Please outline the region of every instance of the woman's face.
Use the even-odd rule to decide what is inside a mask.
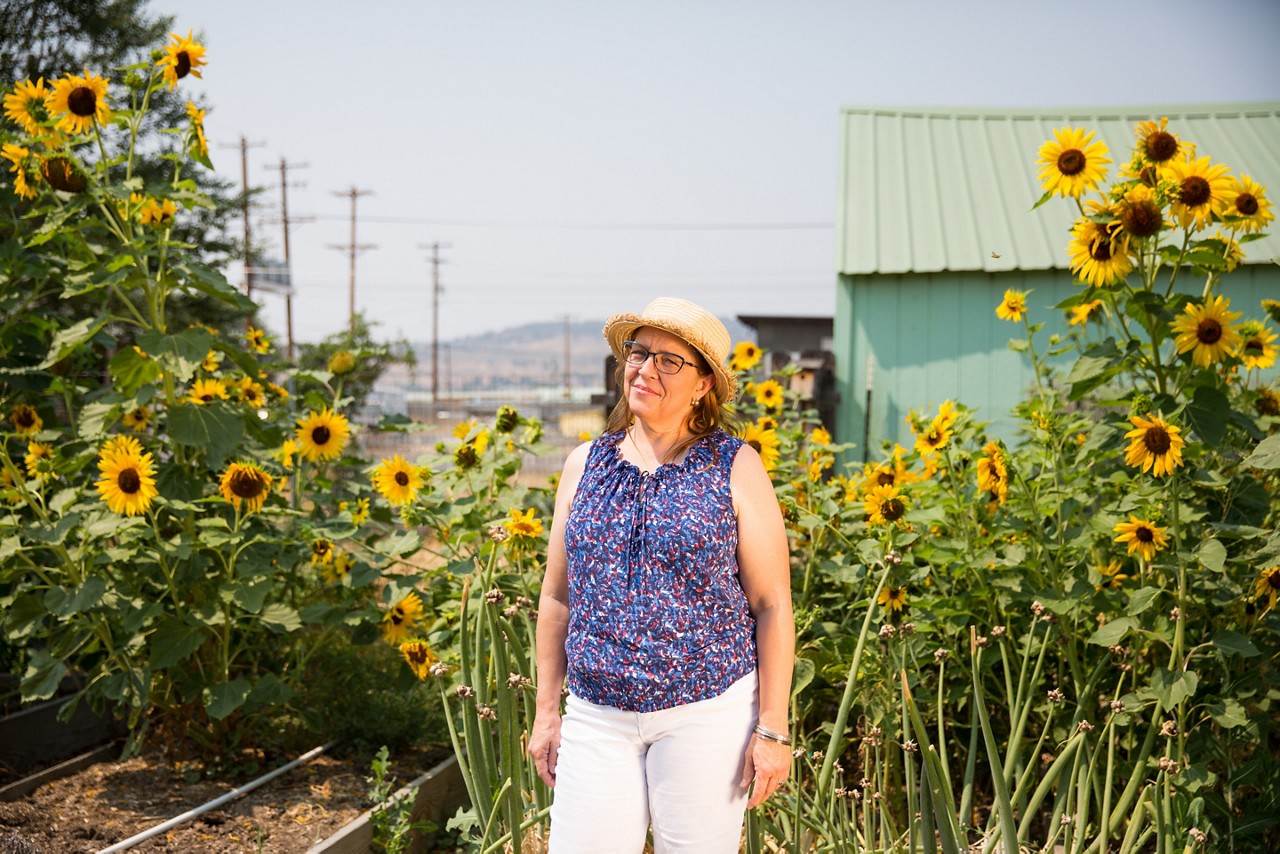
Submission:
[[[683,357],[688,363],[674,375],[659,372],[652,357],[639,366],[625,364],[624,385],[630,410],[633,415],[651,426],[669,427],[681,425],[691,407],[691,401],[706,394],[714,385],[713,375],[699,372],[698,367],[702,361],[696,350],[680,338],[657,328],[642,327],[631,338],[647,351],[672,353]]]

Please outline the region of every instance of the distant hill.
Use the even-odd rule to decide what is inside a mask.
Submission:
[[[566,326],[564,322],[538,322],[481,334],[442,340],[439,347],[439,384],[441,394],[514,388],[559,387],[564,385]],[[602,388],[604,384],[604,362],[609,349],[601,334],[605,321],[600,319],[569,322],[567,330],[571,382],[575,388]],[[411,342],[419,362],[413,374],[401,366],[387,372],[378,385],[385,387],[430,389],[432,370],[430,341]],[[733,341],[755,338],[751,329],[732,318],[722,318]]]

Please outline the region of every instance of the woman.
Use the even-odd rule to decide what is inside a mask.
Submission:
[[[620,397],[603,435],[569,454],[558,488],[537,628],[537,712],[528,748],[541,778],[554,789],[549,851],[556,854],[641,851],[651,824],[655,852],[738,852],[744,811],[768,799],[789,774],[788,709],[795,643],[786,534],[773,486],[756,451],[721,429],[737,380],[724,366],[730,347],[729,333],[715,316],[684,299],[658,298],[640,313],[610,317],[603,332],[619,362]],[[567,675],[569,692],[563,719],[560,700]]]

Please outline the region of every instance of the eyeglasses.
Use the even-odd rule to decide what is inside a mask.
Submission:
[[[623,358],[627,364],[637,367],[643,366],[646,361],[652,356],[657,370],[665,374],[676,374],[687,365],[692,365],[701,372],[694,363],[677,354],[667,352],[651,351],[632,340],[626,340],[622,346]]]

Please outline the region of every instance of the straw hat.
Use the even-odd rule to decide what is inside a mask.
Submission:
[[[729,356],[731,345],[730,335],[722,322],[710,312],[689,301],[671,297],[660,297],[653,300],[641,314],[623,313],[611,316],[606,322],[602,332],[616,358],[621,359],[623,342],[632,338],[640,327],[653,327],[678,336],[701,354],[714,373],[717,400],[723,405],[733,400],[737,392],[737,380],[735,375],[727,370],[725,363]]]

